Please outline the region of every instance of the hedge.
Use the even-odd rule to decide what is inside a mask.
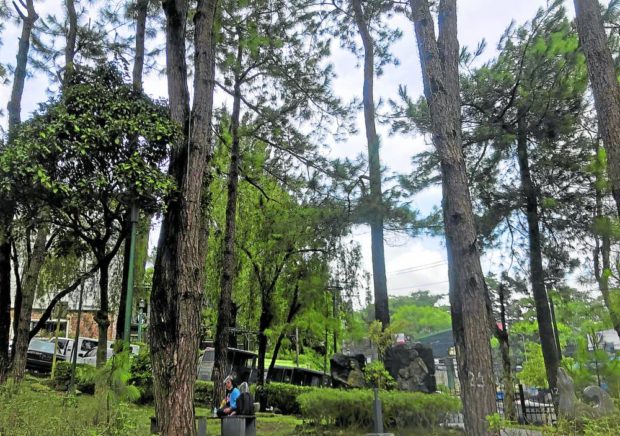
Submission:
[[[296,399],[300,406],[302,417],[314,424],[335,425],[341,427],[350,427],[367,428],[371,426],[373,421],[373,391],[365,389],[349,390],[317,389],[310,392],[301,394]],[[460,408],[460,402],[457,398],[444,394],[427,394],[418,392],[386,391],[380,391],[380,397],[382,404],[384,427],[389,428],[428,427],[435,426],[442,422],[447,414],[457,412]]]
[[[281,413],[287,415],[296,415],[300,414],[300,405],[297,398],[302,394],[309,393],[318,390],[322,390],[323,388],[304,386],[300,386],[283,383],[268,383],[261,387],[257,386],[254,395],[255,401],[264,400],[266,407],[276,409]]]

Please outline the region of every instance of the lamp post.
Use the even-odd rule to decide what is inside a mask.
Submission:
[[[136,233],[138,218],[138,209],[134,201],[132,203],[130,217],[131,228],[130,235],[130,247],[128,272],[127,289],[124,326],[123,339],[127,346],[130,342],[131,322],[133,302],[134,272],[135,255]]]

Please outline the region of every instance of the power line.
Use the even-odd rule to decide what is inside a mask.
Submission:
[[[447,264],[447,261],[437,261],[431,263],[425,264],[393,271],[388,274],[390,276],[400,275],[434,268]]]
[[[444,281],[433,282],[420,284],[411,285],[403,287],[396,288],[392,288],[388,289],[388,292],[403,290],[418,288],[418,289],[427,286],[442,284],[450,282],[448,280],[444,280]]]

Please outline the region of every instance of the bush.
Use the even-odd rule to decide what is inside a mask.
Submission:
[[[139,402],[143,404],[152,403],[153,399],[153,392],[152,369],[149,351],[145,346],[142,346],[138,355],[133,357],[131,365],[131,376],[129,379],[128,383],[136,387],[140,392],[140,398]]]
[[[76,367],[75,381],[77,390],[83,393],[90,394],[94,394],[95,388],[94,378],[93,376],[96,369],[90,365],[78,364]],[[68,390],[71,378],[71,362],[65,361],[61,361],[56,363],[54,378],[52,382],[52,387],[57,390],[65,391]]]
[[[195,385],[194,392],[194,403],[203,407],[211,408],[213,403],[213,393],[214,387],[213,382],[209,381],[205,381],[197,380]]]
[[[316,425],[324,424],[345,427],[369,428],[373,421],[373,409],[372,404],[374,396],[372,390],[350,390],[318,389],[313,391],[299,395],[297,399],[300,405],[302,416]],[[427,394],[418,392],[386,391],[381,391],[380,398],[382,402],[384,426],[388,428],[426,427],[435,426],[442,422],[447,414],[457,412],[460,408],[460,402],[457,398],[443,394]]]
[[[367,364],[364,368],[364,378],[367,386],[377,387],[380,389],[392,390],[396,387],[396,383],[394,379],[384,366],[383,362],[377,360]]]
[[[300,413],[300,404],[297,399],[301,394],[324,390],[320,388],[305,386],[300,386],[283,383],[270,383],[263,386],[257,386],[254,393],[255,402],[262,397],[264,400],[267,408],[272,407],[279,410],[282,414],[291,415]]]

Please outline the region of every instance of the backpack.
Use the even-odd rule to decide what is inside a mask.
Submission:
[[[236,413],[237,415],[248,416],[254,415],[254,407],[252,397],[249,392],[244,392],[239,395],[236,402],[237,404]]]

